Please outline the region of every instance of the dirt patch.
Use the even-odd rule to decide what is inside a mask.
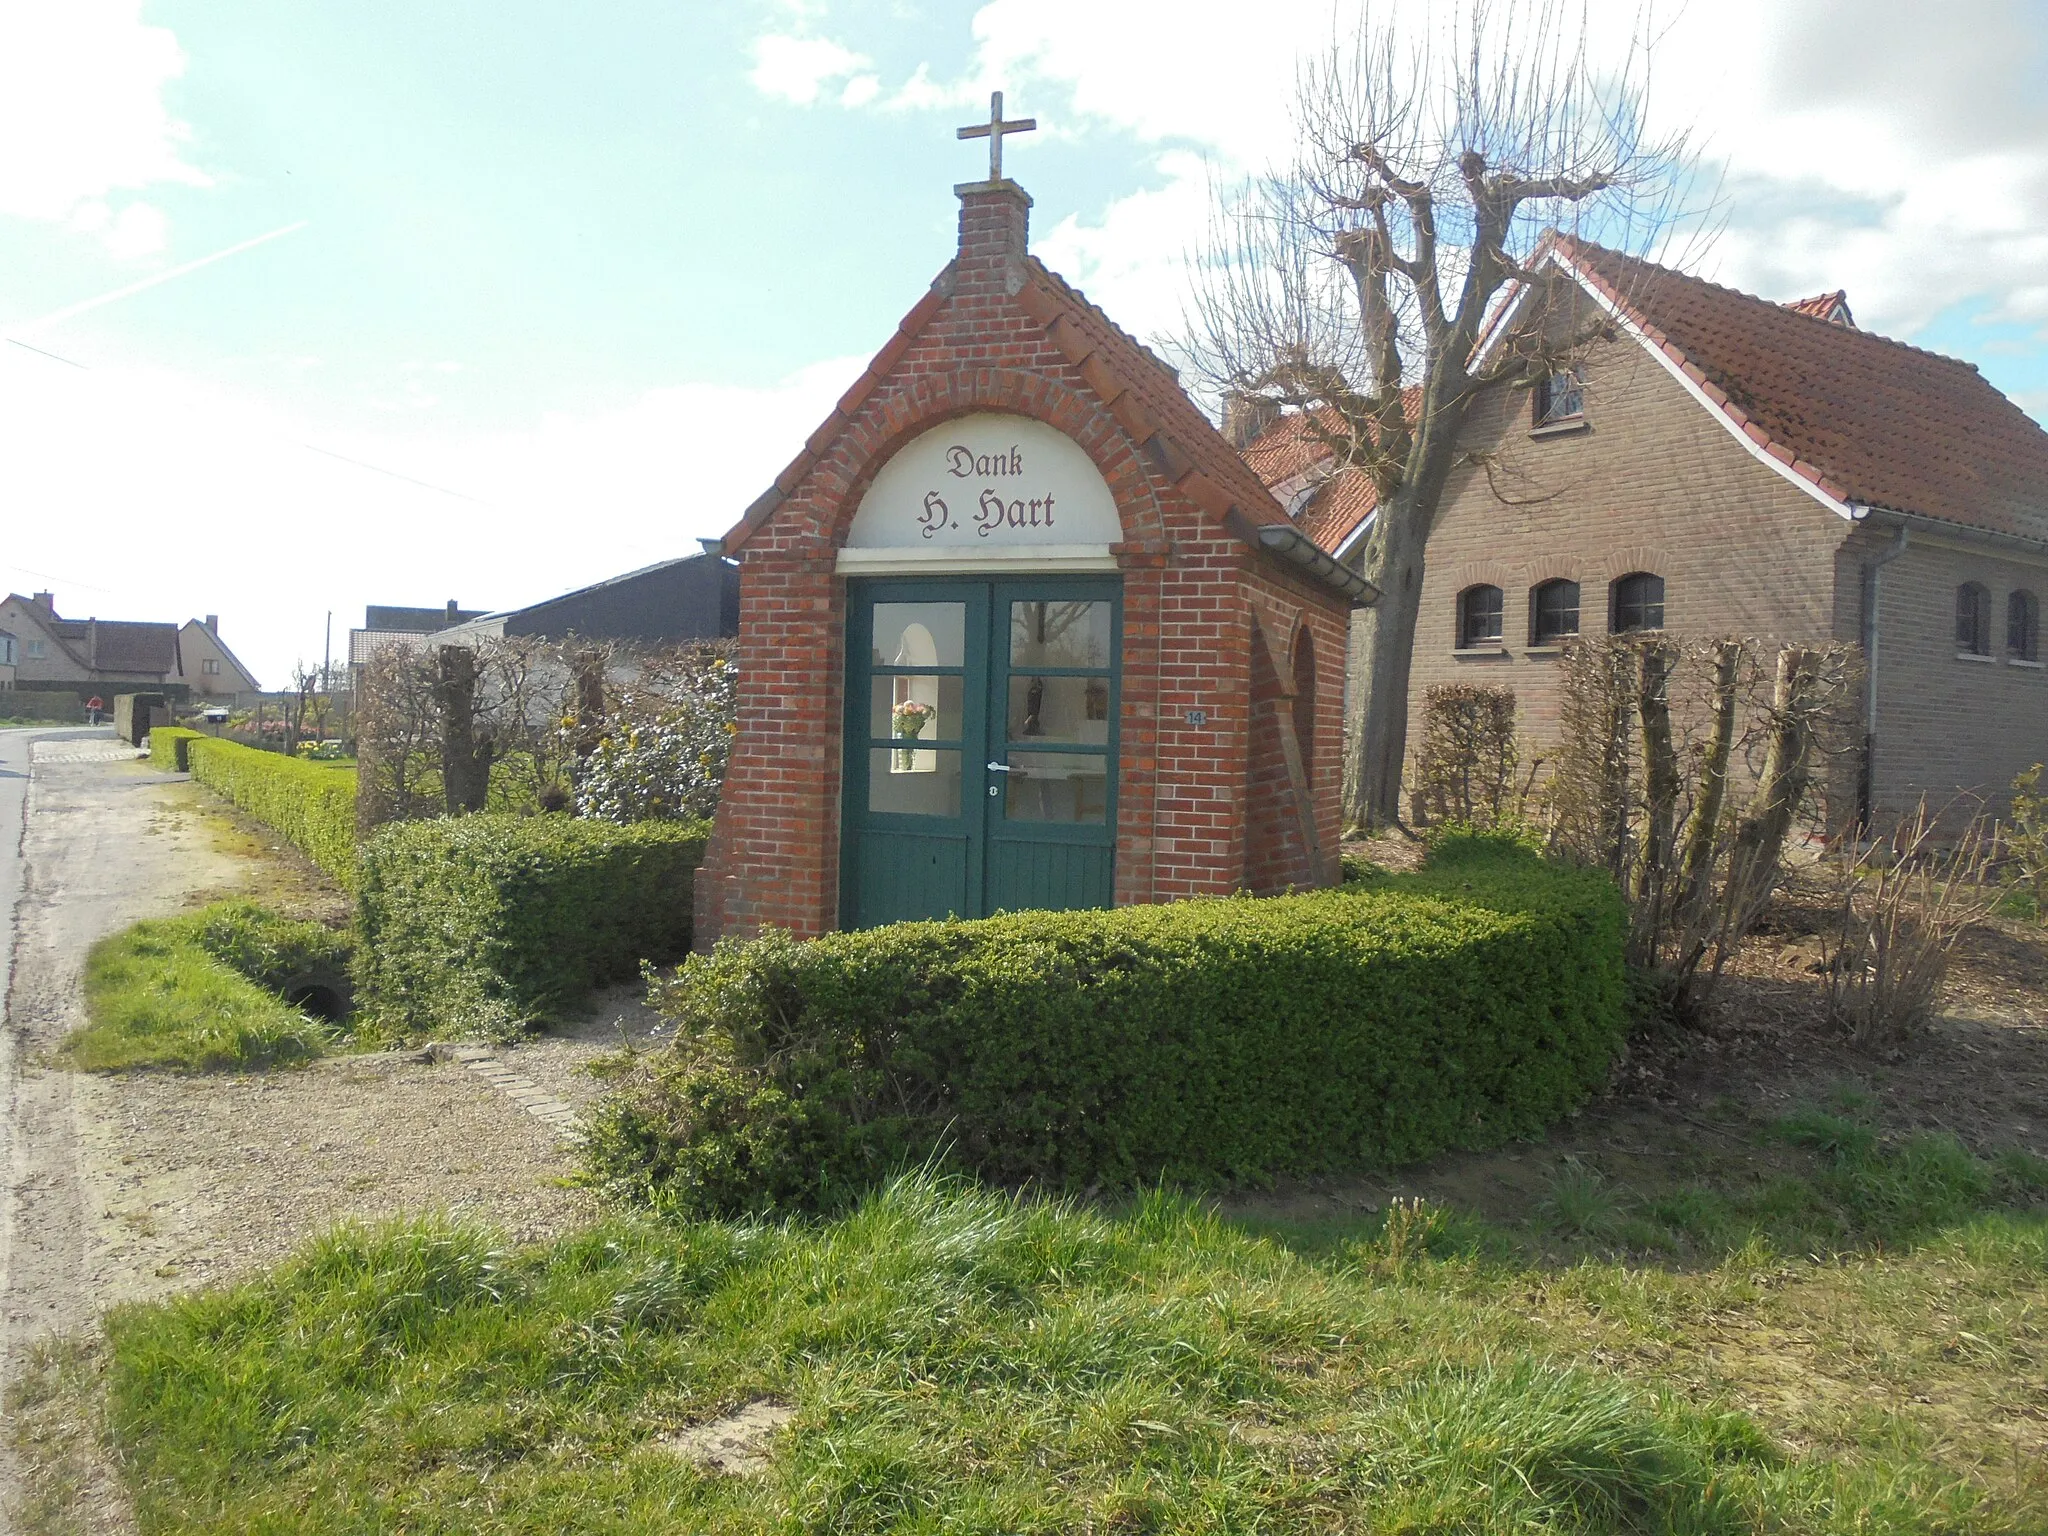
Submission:
[[[794,1418],[794,1408],[765,1399],[748,1403],[732,1413],[705,1424],[691,1427],[661,1439],[661,1445],[680,1457],[712,1471],[735,1476],[755,1476],[767,1470],[769,1446],[774,1434]]]

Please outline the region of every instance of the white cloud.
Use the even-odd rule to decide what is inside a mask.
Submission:
[[[762,93],[800,105],[810,105],[818,101],[826,83],[858,75],[871,62],[865,57],[824,38],[770,34],[757,38],[753,44],[754,66],[748,78]]]
[[[131,260],[160,253],[167,246],[169,237],[168,218],[161,210],[148,203],[136,202],[128,205],[107,227],[102,236],[110,253],[118,259]]]
[[[1705,275],[1779,299],[1846,286],[1860,322],[1906,337],[1964,299],[1986,299],[1992,318],[2048,321],[2048,90],[2048,12],[2026,0],[1956,0],[1934,27],[1914,0],[1722,0],[1669,13],[1654,59],[1652,117],[1667,128],[1699,127],[1711,168],[1726,165],[1728,232],[1704,257]],[[1050,131],[1118,130],[1146,143],[1195,146],[1224,179],[1282,162],[1291,148],[1289,105],[1298,66],[1344,33],[1357,0],[1271,0],[1250,17],[1239,0],[990,0],[974,16],[975,55],[962,77],[1006,88],[1011,109],[1035,113]],[[1154,162],[1168,182],[1112,202],[1092,218],[1068,220],[1037,242],[1040,253],[1104,298],[1136,330],[1178,311],[1182,251],[1201,241],[1208,173],[1168,155]],[[1638,27],[1638,0],[1592,0],[1595,48],[1619,49]],[[923,68],[913,78],[918,106],[948,103],[961,87],[934,84]],[[1408,26],[1448,7],[1403,0],[1399,18]]]
[[[367,600],[514,607],[657,560],[696,552],[696,538],[724,533],[794,454],[867,360],[830,359],[759,389],[692,382],[649,392],[617,412],[549,415],[529,430],[454,434],[409,422],[386,433],[341,435],[313,428],[272,407],[168,372],[114,368],[79,370],[0,345],[0,420],[8,423],[7,536],[0,554],[0,588],[55,587],[62,612],[166,621],[218,611],[230,645],[273,687],[299,658],[318,658],[328,609],[342,638]]]
[[[140,256],[162,248],[163,214],[144,204],[131,204],[117,217],[105,209],[109,195],[169,183],[208,185],[208,178],[185,158],[188,130],[171,116],[163,100],[164,87],[183,72],[185,58],[172,32],[141,22],[141,0],[0,0],[0,215],[77,227],[100,234],[117,256]]]

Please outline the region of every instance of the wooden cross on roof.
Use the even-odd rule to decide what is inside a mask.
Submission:
[[[991,93],[990,119],[988,123],[962,127],[957,130],[957,138],[963,140],[984,137],[990,139],[990,157],[989,182],[995,182],[1003,180],[1002,161],[1002,139],[1005,134],[1033,131],[1037,125],[1034,117],[1008,121],[1003,120],[1003,92],[998,90]]]

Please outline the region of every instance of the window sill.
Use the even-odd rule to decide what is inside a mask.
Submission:
[[[1509,654],[1501,644],[1475,647],[1455,648],[1451,653],[1454,659],[1463,660],[1498,659],[1509,659]]]
[[[1535,644],[1525,648],[1523,655],[1532,658],[1553,658],[1561,656],[1564,652],[1565,646],[1560,643],[1545,642],[1541,644]]]
[[[1983,654],[1968,652],[1955,653],[1957,660],[1969,663],[1991,665],[1994,659],[1988,654]]]
[[[2034,670],[2044,670],[2044,663],[2040,661],[2021,658],[2008,657],[2006,663],[2009,666],[2024,668]]]
[[[1570,435],[1590,431],[1590,422],[1583,415],[1544,423],[1532,428],[1528,434],[1531,439],[1542,439]]]

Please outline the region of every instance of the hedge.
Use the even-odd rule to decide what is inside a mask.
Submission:
[[[188,761],[194,779],[209,786],[244,811],[274,829],[348,889],[356,880],[356,780],[355,773],[189,732],[180,754]]]
[[[692,1214],[835,1205],[910,1162],[938,1158],[998,1180],[1073,1189],[1168,1179],[1214,1184],[1397,1163],[1534,1134],[1581,1102],[1605,1080],[1625,1035],[1624,905],[1605,876],[1550,866],[1506,837],[1468,834],[1444,840],[1425,871],[1304,895],[899,925],[800,942],[779,933],[692,958],[654,993],[678,1027],[673,1048],[632,1059],[588,1123],[584,1170],[591,1181]]]
[[[645,961],[671,961],[690,947],[693,879],[710,829],[703,823],[655,822],[622,825],[555,814],[528,816],[487,813],[456,818],[395,824],[379,830],[362,847],[356,896],[359,935],[356,1003],[383,1029],[406,1035],[509,1031],[560,1009],[592,987],[636,976]]]
[[[152,728],[149,737],[149,758],[154,765],[179,773],[190,772],[188,753],[189,745],[193,740],[206,739],[203,733],[191,729],[166,726]]]

